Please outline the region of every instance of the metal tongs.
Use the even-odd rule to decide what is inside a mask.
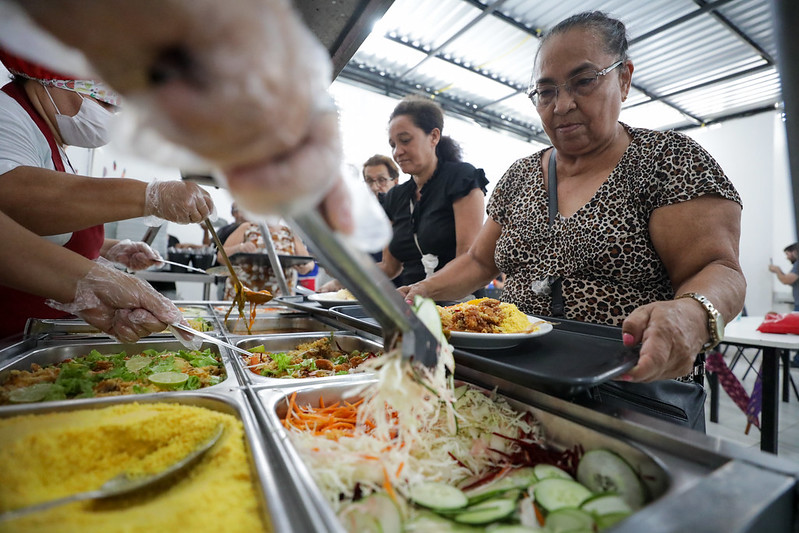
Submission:
[[[428,367],[435,367],[438,360],[439,342],[415,314],[386,275],[378,268],[371,257],[355,248],[339,235],[333,232],[315,210],[293,218],[294,224],[306,240],[314,245],[314,252],[327,270],[349,289],[362,305],[381,325],[384,337],[384,350],[392,350],[401,343],[402,357],[408,360],[419,362]]]

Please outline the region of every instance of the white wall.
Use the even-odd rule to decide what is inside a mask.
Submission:
[[[790,267],[781,249],[796,240],[787,163],[785,130],[777,111],[725,122],[720,125],[696,129],[686,132],[711,153],[731,179],[742,198],[744,206],[741,224],[740,262],[747,280],[746,308],[750,315],[761,315],[770,310],[784,312],[789,310],[787,305],[777,300],[790,298],[790,288],[778,283],[775,276],[767,270],[769,258],[786,270]]]

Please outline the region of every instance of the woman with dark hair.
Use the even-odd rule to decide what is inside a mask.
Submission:
[[[628,56],[625,24],[600,12],[588,12],[563,20],[543,37],[535,61],[529,95],[553,146],[515,162],[498,183],[487,206],[489,217],[471,249],[438,274],[403,291],[409,299],[420,294],[443,300],[455,299],[485,285],[501,271],[508,275],[502,299],[516,304],[523,312],[618,326],[625,346],[641,344],[638,364],[623,377],[622,381],[645,382],[683,377],[692,370],[697,354],[716,346],[723,336],[724,324],[743,308],[746,283],[738,261],[741,211],[741,198],[716,161],[692,139],[678,132],[658,132],[619,123],[620,108],[631,87],[633,64]]]
[[[482,225],[487,180],[483,170],[461,160],[461,148],[451,137],[442,135],[444,118],[442,109],[432,100],[417,96],[410,96],[402,100],[391,113],[389,125],[389,143],[392,149],[392,155],[402,171],[411,175],[411,179],[389,190],[384,200],[384,208],[393,226],[393,238],[383,252],[381,268],[392,280],[401,275],[401,284],[410,284],[423,280],[458,256],[466,252],[474,241]]]

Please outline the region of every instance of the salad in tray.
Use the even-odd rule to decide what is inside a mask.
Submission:
[[[65,360],[57,364],[44,366],[34,363],[29,370],[10,370],[7,377],[0,386],[0,405],[7,404],[147,393],[180,390],[193,390],[218,384],[225,379],[225,370],[219,355],[209,350],[169,350],[159,351],[148,349],[137,353],[129,354],[125,352],[103,354],[95,350],[84,356]]]
[[[456,387],[452,379],[454,365],[451,347],[443,343],[436,369],[413,366],[393,352],[363,364],[377,372],[377,381],[364,386],[349,402],[347,397],[335,403],[298,404],[296,393],[289,397],[284,423],[289,437],[346,530],[391,532],[410,531],[500,531],[593,532],[613,526],[647,503],[651,496],[637,471],[618,454],[601,448],[585,452],[580,446],[562,450],[548,448],[540,425],[531,413],[517,411],[505,399],[467,384]],[[431,329],[443,340],[443,330],[435,325]]]
[[[295,349],[281,352],[268,352],[263,345],[247,349],[254,354],[244,361],[250,371],[261,376],[275,378],[309,378],[349,374],[366,361],[379,356],[381,352],[354,350],[348,351],[341,348],[333,334],[326,337],[297,345]]]

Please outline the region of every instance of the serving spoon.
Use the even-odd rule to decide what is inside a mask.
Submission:
[[[150,487],[168,478],[194,466],[202,456],[216,444],[224,432],[224,425],[219,424],[212,435],[205,441],[181,459],[160,472],[151,475],[130,477],[127,472],[123,472],[107,481],[97,489],[78,493],[68,496],[8,511],[0,514],[0,522],[16,519],[32,513],[39,512],[55,507],[78,501],[93,499],[105,499],[124,495]]]

